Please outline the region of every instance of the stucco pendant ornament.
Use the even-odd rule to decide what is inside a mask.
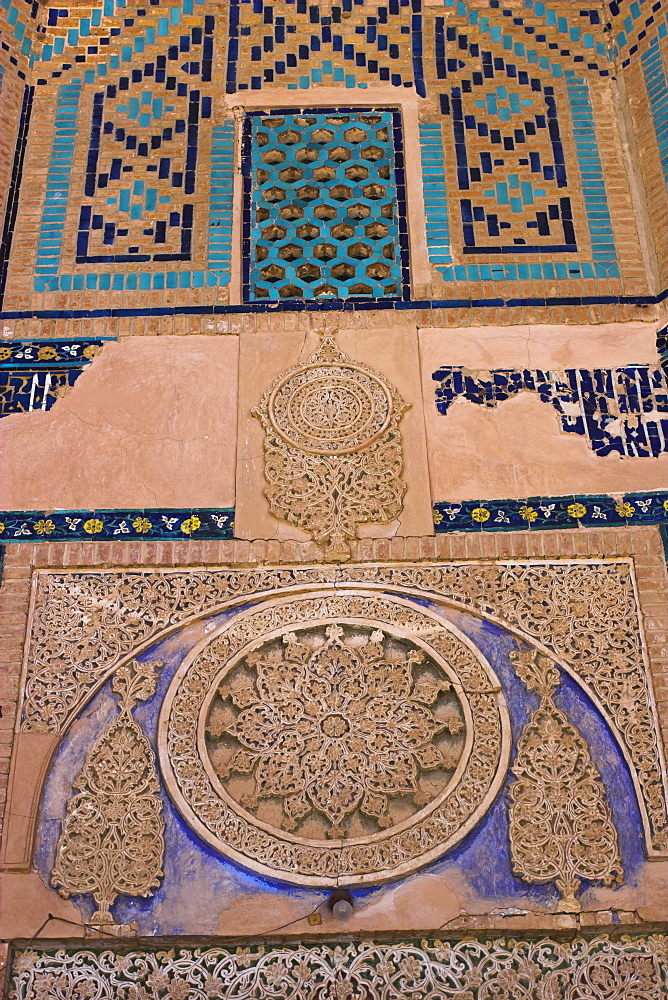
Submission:
[[[119,895],[149,897],[160,884],[164,854],[164,823],[158,778],[150,744],[132,715],[134,704],[154,696],[160,662],[135,662],[118,670],[112,683],[112,691],[120,697],[120,714],[91,748],[81,772],[74,783],[75,795],[69,800],[58,843],[51,882],[66,899],[73,894],[91,893],[98,907],[88,923],[104,927],[107,933],[123,934],[133,931],[133,925],[116,925],[109,909]]]
[[[577,729],[555,705],[553,697],[560,683],[559,670],[544,654],[534,652],[510,654],[516,670],[529,690],[541,695],[541,703],[522,733],[512,771],[516,780],[510,785],[510,844],[513,869],[519,877],[530,883],[555,883],[561,897],[557,907],[558,912],[578,913],[582,906],[576,896],[584,879],[603,882],[606,886],[623,883],[623,873],[617,834],[601,777],[591,757],[587,743]]]
[[[309,533],[317,543],[325,545],[326,561],[347,561],[350,557],[349,540],[354,539],[358,523],[388,523],[401,514],[406,485],[402,479],[403,464],[399,423],[409,406],[390,382],[367,365],[352,361],[337,347],[332,336],[324,334],[319,347],[304,364],[289,369],[274,382],[252,413],[264,426],[265,476],[268,484],[265,490],[273,516]]]

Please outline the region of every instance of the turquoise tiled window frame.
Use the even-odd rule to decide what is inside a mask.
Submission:
[[[244,129],[242,170],[245,178],[244,225],[244,300],[251,302],[266,300],[279,301],[281,285],[300,286],[300,296],[288,295],[291,301],[318,301],[317,285],[337,289],[324,300],[363,297],[367,300],[396,299],[408,291],[402,280],[408,272],[404,184],[397,179],[403,172],[403,142],[400,114],[396,108],[347,107],[343,108],[317,108],[280,113],[281,129],[294,129],[302,116],[308,116],[310,124],[297,126],[304,134],[294,149],[317,148],[322,155],[314,166],[327,166],[333,171],[329,179],[311,179],[311,162],[293,161],[293,143],[281,145],[280,134],[272,137],[272,146],[282,150],[283,160],[276,164],[264,161],[258,141],[258,131],[265,128],[263,118],[271,118],[263,111],[249,111]],[[355,264],[356,276],[340,279],[330,271],[330,259],[313,256],[313,236],[301,237],[300,230],[304,224],[317,227],[319,240],[337,242],[333,264]],[[299,278],[299,264],[281,258],[279,247],[296,243],[303,252],[302,264],[321,266],[323,275],[315,281]],[[384,156],[378,161],[386,165],[387,175],[379,175],[376,159],[365,159],[358,139],[347,140],[346,132],[361,128],[369,135],[363,142],[383,147]],[[280,176],[287,165],[303,169],[303,180],[318,187],[317,197],[301,198],[300,192]],[[330,230],[345,221],[346,206],[356,202],[365,205],[370,215],[346,220],[356,231],[345,237],[333,235]],[[261,224],[285,227],[283,239],[266,238],[256,219],[256,210],[261,206],[272,213]],[[286,277],[274,287],[272,279],[264,279],[262,269],[269,264],[285,265]],[[347,247],[362,240],[370,256],[351,260]],[[344,145],[349,151],[349,158],[342,162],[328,160],[328,150]],[[300,219],[284,221],[280,207],[292,203],[300,208]],[[285,201],[265,201],[265,191],[275,185],[283,188]],[[386,194],[367,196],[362,186],[369,182],[381,182]],[[382,278],[368,277],[366,267],[381,263],[389,272]],[[347,170],[357,165],[367,170],[366,179],[347,180]],[[365,237],[365,228],[374,223],[384,225],[385,236]],[[341,184],[351,186],[348,195],[336,201],[329,188]],[[324,142],[310,138],[313,131],[327,130],[333,138]],[[338,213],[331,219],[319,217],[317,212],[324,204]],[[394,206],[391,218],[380,217],[380,204]],[[268,257],[256,264],[256,250],[260,246]],[[360,283],[370,289],[366,294],[350,290]],[[267,175],[267,179],[259,184],[255,181],[258,169]],[[387,129],[387,138],[381,140],[377,125]],[[376,124],[364,123],[368,115],[377,118]],[[342,115],[345,123],[335,125],[332,120]],[[384,257],[388,248],[394,257]],[[265,293],[260,299],[258,289]]]

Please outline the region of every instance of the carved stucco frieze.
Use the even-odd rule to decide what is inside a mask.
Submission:
[[[321,344],[306,363],[289,369],[272,384],[252,412],[264,428],[265,477],[267,481],[265,492],[273,516],[309,533],[317,543],[325,545],[325,560],[344,561],[350,558],[349,541],[355,538],[358,523],[387,523],[400,516],[407,484],[402,480],[403,464],[399,422],[409,406],[385,377],[362,362],[354,362],[338,349],[332,337],[324,334]]]
[[[394,598],[371,594],[329,591],[309,596],[293,596],[238,615],[184,659],[169,688],[161,710],[158,745],[162,771],[172,799],[188,823],[212,846],[259,873],[306,885],[338,884],[339,879],[373,884],[411,871],[446,852],[463,838],[488,809],[504,780],[510,752],[510,724],[499,682],[482,654],[442,619]]]
[[[668,821],[657,720],[644,659],[642,634],[631,561],[620,560],[560,561],[467,562],[431,565],[361,565],[251,569],[224,569],[37,571],[29,633],[23,713],[23,730],[55,733],[62,730],[110,672],[138,649],[181,624],[251,595],[279,594],[290,588],[349,584],[420,592],[493,619],[540,644],[591,690],[617,732],[634,774],[645,819],[650,854],[668,852]]]
[[[445,1000],[549,1000],[660,1000],[666,996],[666,937],[657,935],[613,940],[606,936],[562,942],[548,938],[532,941],[507,940],[407,941],[392,943],[360,942],[262,945],[169,950],[63,949],[49,953],[27,950],[15,953],[8,997],[12,1000],[42,1000],[93,997],[97,1000],[160,1000],[165,997],[205,1000],[226,997],[252,997],[258,1000],[289,996],[295,1000],[403,1000],[406,996]]]

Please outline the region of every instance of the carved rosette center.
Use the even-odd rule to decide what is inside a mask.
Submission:
[[[455,845],[487,810],[504,776],[508,759],[508,717],[498,682],[481,654],[442,620],[400,599],[360,593],[325,593],[275,601],[238,615],[185,660],[169,690],[162,709],[160,759],[171,796],[188,822],[213,846],[253,869],[300,884],[334,884],[343,876],[372,884],[413,870]]]
[[[420,648],[385,631],[336,624],[301,628],[257,647],[226,675],[206,720],[209,756],[227,791],[257,817],[288,831],[298,830],[310,839],[343,838],[392,826],[428,803],[446,786],[462,755],[467,728],[463,709],[448,677]],[[242,706],[233,718],[230,703]]]
[[[324,735],[333,739],[342,737],[350,732],[350,724],[346,718],[340,715],[333,714],[325,717],[321,722],[320,727]]]

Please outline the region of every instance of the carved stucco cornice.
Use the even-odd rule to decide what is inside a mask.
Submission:
[[[604,935],[588,940],[580,936],[570,943],[544,937],[534,942],[513,939],[477,940],[366,941],[359,943],[337,939],[319,943],[255,944],[248,947],[203,947],[177,952],[173,950],[117,949],[106,943],[104,951],[60,948],[56,953],[37,950],[18,951],[12,958],[9,1000],[39,1000],[46,997],[78,995],[84,984],[98,1000],[132,1000],[138,996],[156,998],[160,995],[193,997],[247,995],[250,981],[257,1000],[270,1000],[279,995],[305,1000],[333,1000],[344,996],[361,1000],[400,1000],[408,995],[473,999],[474,995],[492,997],[562,996],[568,1000],[602,996],[595,984],[604,983],[606,1000],[655,1000],[661,995],[666,973],[666,937],[658,935],[613,939]]]
[[[103,682],[118,666],[179,626],[248,599],[318,587],[358,585],[426,595],[495,621],[550,652],[594,698],[615,731],[636,782],[650,856],[660,856],[668,852],[668,821],[657,716],[649,678],[632,559],[587,560],[525,560],[423,564],[267,567],[252,569],[209,568],[120,570],[39,570],[35,572],[26,652],[22,730],[54,734],[63,731]]]

